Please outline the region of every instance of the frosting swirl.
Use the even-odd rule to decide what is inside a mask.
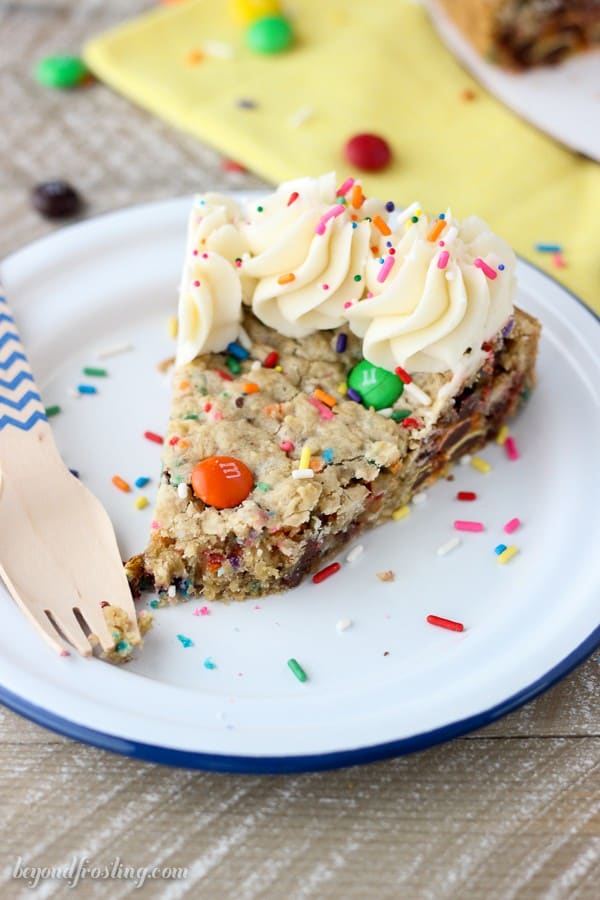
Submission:
[[[192,251],[192,257],[187,257],[179,300],[179,328],[176,361],[179,366],[189,362],[201,353],[223,351],[229,342],[236,340],[240,330],[242,301],[241,283],[236,267],[218,253],[206,251],[201,253]]]
[[[373,364],[389,370],[399,366],[410,372],[444,372],[449,370],[464,377],[479,367],[486,355],[481,345],[496,335],[511,315],[516,260],[513,252],[505,242],[491,232],[485,222],[473,216],[460,223],[448,212],[431,221],[425,215],[415,216],[416,203],[401,216],[393,236],[393,250],[384,257],[369,261],[367,268],[368,296],[347,310],[350,328],[363,339],[363,355]]]
[[[373,226],[371,218],[377,216],[387,232],[385,207],[377,201],[364,199],[358,185],[358,192],[341,202],[336,190],[335,173],[330,173],[317,179],[307,178],[285,183],[250,212],[249,220],[242,230],[252,255],[243,265],[244,273],[258,279],[252,299],[252,309],[260,320],[288,337],[301,338],[317,330],[334,328],[344,324],[347,308],[363,294],[366,263],[371,245],[379,246],[383,234]],[[346,194],[355,186],[352,179],[343,186]]]

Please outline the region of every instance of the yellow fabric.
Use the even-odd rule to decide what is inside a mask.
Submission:
[[[244,46],[244,30],[232,17],[227,3],[210,0],[191,0],[175,6],[161,7],[90,42],[83,53],[88,64],[100,78],[147,109],[204,140],[272,182],[336,169],[341,179],[350,172],[342,151],[348,136],[368,130],[385,137],[393,147],[394,163],[382,173],[363,176],[366,191],[404,206],[416,198],[432,213],[451,207],[459,217],[477,212],[519,252],[568,286],[600,314],[600,260],[598,230],[600,215],[600,166],[565,149],[524,122],[481,89],[441,45],[421,7],[401,0],[299,0],[294,6],[295,48],[281,55],[257,56]],[[550,257],[533,251],[533,244],[543,241],[562,244],[568,268],[556,269]],[[235,53],[230,59],[197,53],[209,41],[225,42]],[[305,106],[312,110],[312,117],[296,128],[289,118]],[[240,108],[239,99],[255,100],[255,109]],[[461,96],[467,87],[477,93],[470,103]]]

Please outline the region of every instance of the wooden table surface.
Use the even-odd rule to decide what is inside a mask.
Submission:
[[[169,769],[136,762],[64,739],[3,709],[0,715],[0,894],[5,897],[29,895],[24,881],[13,877],[15,866],[53,866],[88,857],[90,865],[148,867],[186,867],[187,878],[146,881],[142,891],[147,897],[282,898],[539,898],[596,898],[600,892],[600,708],[597,700],[600,665],[591,658],[567,679],[527,706],[488,728],[426,752],[362,768],[300,776],[242,777]],[[51,52],[77,51],[85,37],[152,5],[148,0],[0,0],[0,257],[51,229],[30,208],[27,194],[34,183],[54,176],[65,176],[83,192],[89,215],[141,201],[212,188],[261,186],[251,175],[224,173],[217,153],[137,110],[99,84],[68,93],[44,90],[31,77],[32,64]],[[86,897],[135,895],[133,880],[80,881],[76,890]],[[64,881],[43,882],[44,896],[67,896],[70,890]]]

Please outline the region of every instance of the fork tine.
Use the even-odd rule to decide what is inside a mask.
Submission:
[[[104,616],[103,610],[100,603],[96,604],[90,603],[89,600],[84,604],[80,604],[77,608],[92,633],[97,637],[101,647],[106,652],[114,649],[115,645],[115,641]]]
[[[40,632],[46,641],[53,650],[62,656],[69,655],[63,643],[59,638],[59,634],[48,618],[45,612],[33,604],[28,604],[27,600],[21,601],[20,596],[12,592],[8,579],[2,576],[7,588],[12,597],[23,613]]]
[[[76,618],[74,614],[64,613],[63,611],[51,610],[50,615],[66,639],[82,656],[87,657],[91,656],[92,652],[92,646]]]

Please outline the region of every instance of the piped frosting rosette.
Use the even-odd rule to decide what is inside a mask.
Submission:
[[[178,346],[176,359],[177,365],[182,365],[194,359],[199,353],[222,352],[230,342],[235,340],[240,330],[242,303],[242,287],[236,267],[224,257],[213,251],[201,251],[187,260],[180,293]]]
[[[400,216],[388,253],[368,262],[366,282],[369,294],[346,311],[350,327],[363,341],[363,356],[373,364],[392,371],[399,365],[410,373],[451,371],[453,375],[464,378],[479,367],[486,355],[481,345],[495,336],[511,316],[516,259],[513,252],[505,242],[491,232],[485,222],[472,216],[460,223],[448,212],[433,220],[421,214],[416,203]]]
[[[317,330],[336,328],[345,322],[347,309],[361,297],[364,291],[366,265],[371,246],[378,246],[385,235],[390,234],[384,205],[376,201],[364,199],[360,185],[349,179],[336,191],[335,173],[331,173],[316,179],[308,178],[284,183],[271,195],[249,210],[249,221],[241,227],[252,257],[243,263],[244,273],[258,279],[252,299],[253,312],[263,322],[289,337],[301,338]]]

